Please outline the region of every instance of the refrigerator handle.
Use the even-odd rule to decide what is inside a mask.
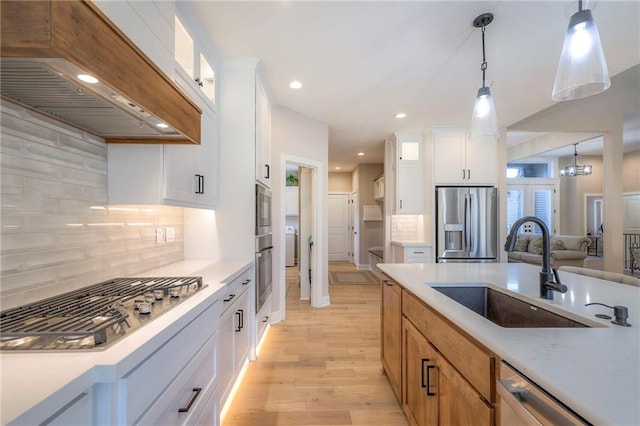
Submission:
[[[465,197],[465,250],[468,254],[471,250],[471,226],[472,198],[470,194],[466,194]]]

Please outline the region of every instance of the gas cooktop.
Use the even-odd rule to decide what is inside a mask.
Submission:
[[[103,349],[172,308],[203,288],[202,277],[138,277],[134,278],[116,278],[26,305],[0,312],[0,350],[5,351],[28,350],[94,350]]]

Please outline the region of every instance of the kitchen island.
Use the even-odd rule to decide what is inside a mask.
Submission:
[[[0,352],[0,359],[2,396],[0,424],[38,424],[51,421],[60,424],[59,414],[83,399],[91,402],[81,409],[95,424],[130,424],[127,416],[132,409],[144,412],[148,407],[129,403],[123,403],[122,390],[140,367],[164,348],[170,347],[170,340],[175,342],[182,331],[198,321],[204,325],[202,332],[215,336],[222,297],[230,283],[241,277],[253,277],[252,261],[213,262],[209,261],[182,261],[136,275],[141,276],[202,276],[205,287],[183,302],[104,350],[38,351]],[[162,376],[166,367],[147,376],[150,387]],[[168,354],[173,360],[178,359],[180,347]],[[181,372],[183,366],[177,362],[168,366]],[[140,395],[153,394],[144,388],[139,388]],[[74,417],[72,423],[78,424],[78,418]],[[212,345],[209,341],[203,348]],[[126,394],[135,394],[136,389]]]
[[[540,267],[524,264],[378,264],[380,270],[496,355],[510,364],[564,404],[593,424],[640,425],[640,298],[640,288],[562,272],[559,277],[569,290],[564,294],[554,293],[554,301],[544,300],[539,297],[538,278]],[[432,288],[432,286],[475,286],[488,284],[515,293],[516,297],[592,327],[586,328],[503,328],[484,318]],[[629,328],[612,324],[610,320],[596,318],[595,314],[613,314],[612,310],[601,306],[584,306],[592,301],[612,305],[623,305],[629,308]]]

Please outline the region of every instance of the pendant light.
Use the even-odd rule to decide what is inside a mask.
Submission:
[[[484,13],[475,18],[473,22],[473,27],[482,29],[482,57],[483,61],[481,65],[482,77],[482,87],[478,90],[474,105],[471,124],[471,139],[475,140],[487,137],[497,137],[498,133],[498,129],[496,113],[493,99],[491,95],[490,88],[486,86],[486,73],[487,65],[485,49],[485,27],[493,21],[493,13]]]
[[[568,165],[560,169],[560,176],[565,176],[569,177],[578,176],[584,176],[592,174],[593,169],[591,165],[578,165],[577,160],[577,142],[574,146],[574,157],[573,164]]]
[[[559,101],[575,100],[600,93],[610,87],[610,80],[599,34],[590,9],[583,9],[583,1],[579,0],[578,5],[578,11],[571,17],[563,45],[555,79],[552,95],[552,99]]]

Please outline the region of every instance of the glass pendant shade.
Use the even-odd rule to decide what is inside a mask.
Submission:
[[[610,87],[610,79],[598,31],[590,9],[580,10],[571,17],[569,25],[564,41],[552,93],[552,99],[559,101],[575,100],[600,93]]]
[[[498,133],[498,124],[494,102],[489,87],[481,87],[478,91],[473,110],[471,123],[470,138],[473,140],[492,137],[497,137]]]

